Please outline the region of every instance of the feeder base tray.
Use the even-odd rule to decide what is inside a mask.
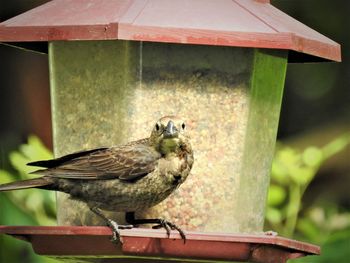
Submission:
[[[216,261],[238,261],[282,263],[290,259],[310,255],[320,255],[320,248],[314,245],[277,236],[242,234],[208,233],[186,231],[187,240],[185,244],[178,233],[172,230],[171,238],[167,238],[165,231],[139,228],[121,230],[121,235],[123,239],[123,244],[115,244],[110,241],[111,231],[108,227],[92,226],[0,226],[0,234],[6,234],[31,243],[34,251],[38,254],[63,259],[76,259],[96,262],[96,258],[100,262],[162,262],[178,260],[182,262],[197,260]]]

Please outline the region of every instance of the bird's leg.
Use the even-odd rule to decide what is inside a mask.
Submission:
[[[121,238],[119,229],[129,229],[133,227],[132,225],[119,225],[113,220],[106,217],[99,208],[95,207],[90,207],[90,210],[93,212],[105,221],[108,226],[112,229],[112,236],[111,241],[114,243],[119,243],[117,242],[123,243],[122,238]]]
[[[125,218],[127,223],[134,224],[132,225],[147,224],[157,224],[152,227],[154,229],[164,228],[166,231],[168,238],[170,237],[170,231],[173,230],[177,230],[184,241],[185,244],[186,240],[186,236],[182,229],[180,228],[176,225],[164,219],[158,219],[160,218],[152,219],[136,219],[135,216],[135,212],[127,212]]]

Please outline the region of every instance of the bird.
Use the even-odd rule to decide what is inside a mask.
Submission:
[[[71,199],[78,200],[86,203],[92,212],[101,217],[112,230],[111,242],[122,242],[119,229],[130,228],[143,224],[153,224],[153,228],[164,228],[169,238],[171,230],[177,230],[185,243],[186,240],[185,233],[181,228],[167,220],[161,218],[135,219],[135,213],[151,207],[163,201],[183,183],[190,173],[194,160],[193,151],[187,131],[185,122],[178,116],[164,116],[155,123],[149,137],[124,144],[110,147],[104,147],[72,153],[55,159],[35,161],[26,165],[43,168],[31,173],[41,175],[41,177],[4,184],[0,185],[0,192],[5,191],[32,188],[36,188],[63,192],[69,194]],[[121,225],[105,216],[102,210],[120,212],[125,212],[125,218],[128,225]]]

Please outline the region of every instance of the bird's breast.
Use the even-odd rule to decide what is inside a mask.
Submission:
[[[174,154],[170,154],[165,158],[160,159],[158,162],[158,169],[161,175],[162,174],[175,173],[179,172],[181,168],[181,164],[184,162]]]

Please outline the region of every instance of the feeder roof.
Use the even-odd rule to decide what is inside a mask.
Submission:
[[[272,6],[267,0],[137,0],[54,0],[6,21],[0,23],[0,42],[26,42],[72,40],[102,40],[115,39],[160,42],[245,47],[283,49],[291,50],[295,61],[318,61],[322,59],[337,61],[341,61],[340,45],[294,19]]]

